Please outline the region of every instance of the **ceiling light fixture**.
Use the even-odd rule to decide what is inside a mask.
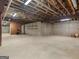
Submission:
[[[62,19],[59,21],[68,21],[72,19],[70,19]]]
[[[16,15],[16,13],[14,13],[13,16],[14,18]]]
[[[26,5],[27,5],[33,0],[29,0],[24,3]]]

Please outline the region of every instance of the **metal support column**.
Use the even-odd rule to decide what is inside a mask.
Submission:
[[[1,47],[2,37],[2,30],[1,26],[2,28],[1,23],[3,15],[2,17],[2,15],[4,8],[5,3],[4,0],[0,0],[0,45]]]

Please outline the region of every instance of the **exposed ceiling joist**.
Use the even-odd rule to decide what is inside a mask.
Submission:
[[[66,10],[69,15],[70,15],[70,13],[66,7],[64,6],[60,0],[57,0],[58,3]]]
[[[51,2],[54,0],[50,1],[52,0],[48,0],[49,5],[50,4],[55,8],[61,13],[65,16],[67,15],[65,14],[64,13],[64,12],[57,7],[54,3],[55,2]]]
[[[71,0],[67,0],[67,2],[69,6],[70,9],[71,7],[72,13],[73,14],[75,14],[75,10]]]
[[[76,15],[78,13],[79,13],[79,12],[76,12],[79,10],[79,0],[78,1],[78,3],[76,3],[77,5],[76,4],[77,8],[78,9],[74,8],[74,2],[73,4],[72,0],[31,0],[31,2],[27,5],[24,4],[29,0],[25,1],[27,0],[13,0],[11,6],[12,7],[15,9],[18,8],[16,9],[20,10],[25,13],[25,15],[29,17],[27,21],[29,20],[33,21],[35,19],[43,21],[51,21],[49,22],[54,21],[57,19],[59,19],[59,16],[61,18],[67,16]]]
[[[33,0],[42,6],[46,8],[50,11],[52,12],[50,13],[53,13],[57,15],[58,13],[44,4],[42,2],[35,0]]]

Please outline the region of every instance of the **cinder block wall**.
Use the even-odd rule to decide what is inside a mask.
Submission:
[[[64,22],[54,23],[52,27],[52,34],[55,35],[61,35],[70,36],[75,34],[73,33],[79,33],[79,21],[66,21],[68,22]]]
[[[79,21],[67,21],[65,22],[60,22],[51,24],[49,23],[42,22],[38,22],[27,24],[25,26],[25,30],[26,34],[35,35],[59,35],[70,36],[75,34],[73,33],[79,33]]]
[[[41,35],[52,35],[52,24],[48,23],[46,23],[42,22],[41,25]]]
[[[75,33],[79,33],[79,21],[68,21],[64,22],[60,22],[51,24],[49,23],[41,23],[42,25],[42,34],[45,35],[57,35],[70,36],[74,35]]]
[[[33,23],[25,24],[25,34],[30,35],[41,35],[41,22],[35,22]],[[22,33],[24,33],[24,30],[22,25]]]

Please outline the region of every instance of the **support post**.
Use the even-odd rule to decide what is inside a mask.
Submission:
[[[1,27],[1,11],[0,14],[0,47],[1,45],[2,37],[1,39],[2,35],[1,32],[2,34]]]
[[[2,25],[1,27],[2,16],[3,18],[2,14],[4,10],[4,6],[5,4],[4,0],[0,0],[0,45],[1,47],[2,37],[2,27],[1,29]]]
[[[23,29],[24,27],[24,34],[26,34],[25,29],[25,23]]]

